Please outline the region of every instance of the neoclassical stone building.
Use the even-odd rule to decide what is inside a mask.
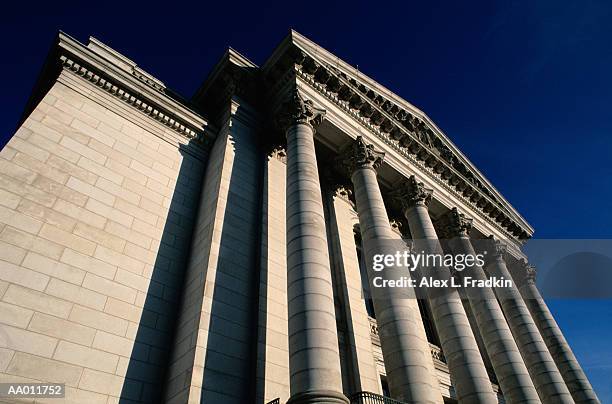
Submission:
[[[0,153],[0,382],[65,382],[65,402],[76,403],[384,403],[599,403],[595,393],[536,288],[534,271],[520,247],[534,230],[422,111],[293,30],[260,67],[230,48],[191,99],[185,100],[123,55],[91,37],[87,46],[60,32],[16,132]],[[486,291],[484,298],[463,290],[409,300],[369,289],[367,262],[386,240],[412,240],[426,251],[474,252],[476,240],[486,240],[493,246],[485,265],[474,269],[473,277],[502,276],[515,280],[513,289]],[[441,267],[441,277],[462,276]]]

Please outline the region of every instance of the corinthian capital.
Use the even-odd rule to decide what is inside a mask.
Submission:
[[[299,124],[305,124],[310,125],[313,129],[321,123],[325,114],[325,110],[316,108],[311,100],[305,100],[296,88],[288,101],[284,103],[278,115],[277,122],[280,128],[284,131],[292,125]]]
[[[367,143],[363,140],[362,136],[358,136],[356,140],[347,148],[343,152],[338,159],[339,162],[348,173],[350,176],[356,170],[360,168],[371,168],[375,170],[382,164],[384,157],[384,153],[382,152],[375,151],[373,145]]]
[[[449,212],[445,214],[443,218],[444,228],[445,233],[447,238],[467,236],[473,224],[473,219],[466,216],[462,213],[461,214],[455,206]]]
[[[400,184],[397,190],[393,191],[391,195],[402,204],[404,209],[408,209],[417,206],[428,206],[432,196],[433,190],[425,187],[423,183],[417,181],[414,175],[407,180]]]
[[[498,240],[494,239],[495,238],[491,235],[491,236],[487,237],[492,241],[490,250],[490,254],[492,258],[499,259],[503,259],[506,255],[508,250],[507,245]]]
[[[528,284],[535,284],[536,281],[536,277],[537,271],[534,265],[525,264],[525,282]]]
[[[508,248],[507,245],[496,239],[495,239],[493,235],[489,235],[483,242],[482,246],[486,256],[485,260],[487,265],[497,261],[504,261],[507,257],[506,258]]]

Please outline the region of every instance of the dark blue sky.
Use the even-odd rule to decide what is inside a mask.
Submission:
[[[39,5],[24,1],[21,9],[3,10],[1,76],[4,82],[0,99],[0,127],[3,140],[11,135],[58,28],[85,42],[91,34],[121,52],[186,97],[192,94],[228,45],[260,65],[292,27],[424,110],[535,228],[538,238],[612,238],[612,113],[612,3],[543,1],[507,2],[352,2],[344,4],[312,1],[275,3],[222,1],[195,6],[179,2],[122,2],[87,2],[85,7],[76,2],[49,2]],[[612,329],[612,302],[551,302],[551,307],[605,403],[612,403],[612,350],[608,344]]]

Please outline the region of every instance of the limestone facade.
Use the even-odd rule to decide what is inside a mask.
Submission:
[[[60,32],[16,132],[0,153],[0,382],[65,382],[67,403],[272,403],[362,403],[370,393],[408,403],[599,403],[595,393],[535,285],[521,244],[534,230],[423,112],[293,30],[261,67],[230,48],[192,98],[185,100],[123,55],[92,37],[87,46]],[[417,239],[434,252],[443,249],[440,221],[454,219],[451,250],[474,251],[470,239],[497,239],[497,253],[477,273],[514,276],[519,286],[503,299],[492,292],[485,301],[470,295],[435,296],[434,292],[419,300],[363,293],[369,281],[365,264],[385,239]],[[441,268],[450,277],[452,268]]]

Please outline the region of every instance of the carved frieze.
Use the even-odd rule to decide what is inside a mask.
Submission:
[[[292,64],[296,75],[307,81],[318,91],[344,109],[386,142],[403,153],[415,159],[434,174],[447,183],[452,190],[457,192],[473,205],[481,210],[494,222],[503,227],[514,237],[521,239],[528,238],[529,234],[520,223],[520,217],[516,218],[498,199],[497,195],[478,176],[465,162],[463,158],[455,153],[446,139],[426,121],[354,78],[349,76],[337,68],[312,57],[297,47],[293,47],[289,54],[292,59],[283,63]]]
[[[93,70],[75,60],[63,55],[60,58],[62,68],[75,74],[90,82],[103,90],[126,103],[131,105],[145,114],[182,135],[203,144],[207,143],[204,133],[196,131],[173,117],[171,113],[160,109],[150,103],[139,94],[133,93],[121,86],[120,84],[102,76]]]

